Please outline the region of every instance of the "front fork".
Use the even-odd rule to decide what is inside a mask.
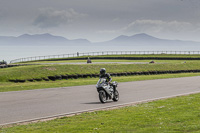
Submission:
[[[110,94],[111,92],[109,88],[110,88],[110,85],[109,85],[103,89],[107,92],[107,94],[111,96]]]
[[[109,98],[112,99],[114,97],[114,93],[116,89],[115,86],[112,86],[113,88],[113,92],[111,92],[110,88],[111,86],[109,85],[105,88],[104,89],[107,93]]]

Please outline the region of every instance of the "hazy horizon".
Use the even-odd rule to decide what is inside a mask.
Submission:
[[[160,38],[156,37],[158,36],[153,36],[149,34],[145,33],[139,33],[131,35],[122,35],[124,34],[120,35],[117,36],[104,41],[94,42],[93,42],[90,40],[86,38],[82,38],[78,37],[73,39],[70,39],[66,37],[59,35],[47,33],[33,34],[23,33],[25,34],[22,34],[18,36],[0,36],[1,37],[13,37],[17,38],[25,35],[31,36],[38,35],[49,35],[53,36],[62,37],[68,40],[72,40],[83,39],[87,40],[92,43],[96,43],[109,41],[117,38],[121,36],[125,36],[130,37],[137,35],[145,34],[155,38],[167,40],[174,40],[187,41],[200,42],[200,39],[199,41],[187,40],[182,39],[182,40],[178,39],[174,39]]]
[[[12,60],[16,59],[23,58],[38,56],[58,55],[67,54],[77,53],[77,52],[81,53],[92,52],[111,51],[165,51],[197,51],[197,49],[200,49],[200,45],[199,47],[188,47],[182,46],[184,47],[176,46],[172,48],[171,48],[167,46],[163,47],[156,47],[147,46],[149,47],[137,46],[132,46],[134,47],[128,46],[119,46],[115,47],[111,46],[103,47],[105,46],[95,46],[91,47],[77,46],[25,46],[21,47],[17,46],[1,46],[0,61],[4,60],[8,62],[8,63]]]

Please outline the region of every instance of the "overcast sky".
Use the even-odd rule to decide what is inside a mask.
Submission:
[[[200,41],[200,0],[0,0],[0,36],[18,36],[25,33],[32,34],[36,34],[49,33],[54,35],[63,36],[69,39],[85,38],[93,42],[104,41],[112,39],[120,35],[132,35],[140,33],[146,33],[156,37],[167,39],[189,40]]]

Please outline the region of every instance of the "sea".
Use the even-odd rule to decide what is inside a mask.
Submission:
[[[164,46],[160,47],[144,46],[146,47],[140,46],[104,46],[106,45],[100,46],[102,45],[96,46],[98,45],[94,46],[1,46],[0,44],[0,61],[6,61],[8,64],[12,60],[29,57],[42,56],[53,55],[70,54],[80,52],[78,53],[96,52],[115,51],[200,51],[200,46],[195,46],[188,47],[190,46],[186,46],[178,47],[180,46],[168,47],[169,46],[162,47]]]

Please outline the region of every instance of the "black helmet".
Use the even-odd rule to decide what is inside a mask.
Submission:
[[[106,69],[105,68],[101,68],[100,70],[100,74],[103,75],[106,73]]]

